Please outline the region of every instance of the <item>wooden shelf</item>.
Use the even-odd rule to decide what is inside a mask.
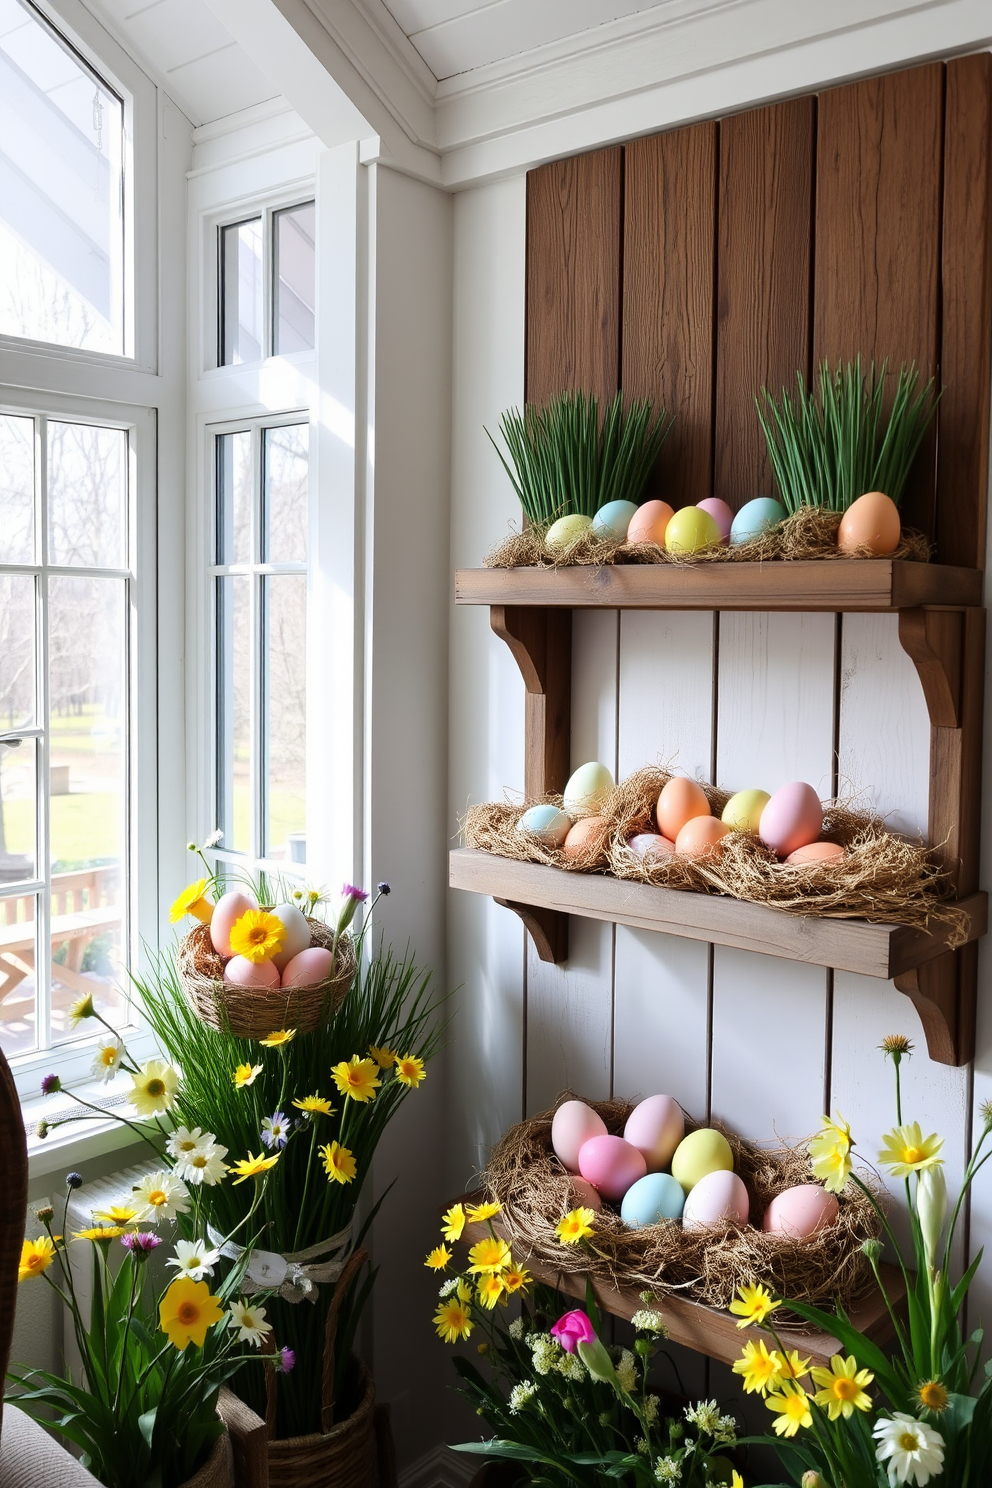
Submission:
[[[982,604],[983,575],[979,570],[887,559],[841,559],[798,562],[740,563],[702,563],[692,567],[668,565],[621,565],[502,569],[460,569],[455,572],[455,595],[457,604],[473,605],[718,610],[874,612],[933,606],[968,607]]]
[[[778,1347],[771,1334],[760,1328],[738,1329],[734,1315],[673,1294],[662,1296],[653,1306],[662,1316],[672,1341],[729,1365],[738,1359],[746,1342],[764,1339],[769,1349]],[[584,1301],[586,1294],[586,1276],[562,1274],[528,1254],[525,1248],[515,1243],[512,1234],[497,1218],[493,1223],[494,1230],[512,1245],[515,1259],[525,1264],[539,1282],[554,1287],[567,1296]],[[810,1356],[814,1366],[828,1367],[831,1356],[844,1351],[839,1340],[831,1335],[792,1326],[777,1329],[785,1348],[799,1350],[803,1358]],[[878,1345],[883,1345],[893,1336],[892,1322],[880,1292],[875,1291],[849,1312],[850,1322]],[[613,1287],[603,1281],[593,1280],[593,1289],[597,1304],[605,1312],[629,1321],[643,1306],[638,1289]],[[904,1307],[905,1289],[899,1268],[883,1264],[881,1269],[888,1295],[899,1312]],[[489,1234],[488,1224],[466,1224],[462,1238],[472,1245]],[[483,1195],[469,1195],[468,1202],[480,1202]]]

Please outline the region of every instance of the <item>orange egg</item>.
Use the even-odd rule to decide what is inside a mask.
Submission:
[[[575,823],[569,831],[562,846],[562,851],[567,858],[574,859],[595,853],[603,846],[608,828],[606,820],[601,816],[588,816]]]
[[[824,842],[815,842],[796,850],[785,859],[786,863],[792,865],[800,865],[833,860],[843,856],[844,848],[834,843]]]
[[[685,777],[673,777],[663,788],[658,799],[656,813],[658,827],[661,835],[674,842],[683,826],[691,819],[711,815],[710,806],[705,794],[697,783]]]
[[[640,506],[630,522],[626,539],[628,543],[654,543],[663,548],[667,526],[674,513],[673,508],[666,502],[659,500],[651,500]]]
[[[896,504],[882,492],[869,492],[854,501],[844,515],[838,531],[837,544],[841,552],[850,553],[864,547],[875,555],[882,556],[893,553],[899,544],[901,535],[901,522]]]
[[[681,829],[676,839],[676,854],[696,858],[706,857],[719,850],[722,839],[728,835],[730,830],[723,822],[712,816],[690,818]]]

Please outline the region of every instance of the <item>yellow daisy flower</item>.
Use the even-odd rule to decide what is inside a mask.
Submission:
[[[731,1302],[729,1310],[740,1318],[737,1324],[739,1329],[763,1323],[768,1316],[781,1305],[779,1301],[773,1301],[767,1289],[762,1284],[746,1285],[738,1287],[738,1300]]]
[[[750,1341],[746,1344],[742,1356],[732,1366],[733,1372],[742,1376],[745,1393],[759,1393],[764,1396],[770,1389],[774,1390],[781,1382],[781,1357],[777,1351],[769,1352],[763,1339],[757,1343]]]
[[[890,1169],[894,1177],[907,1177],[911,1174],[942,1163],[943,1159],[939,1155],[944,1139],[935,1133],[924,1138],[919,1124],[915,1122],[897,1128],[883,1138],[883,1149],[879,1154],[879,1161]]]
[[[512,1264],[510,1248],[505,1240],[487,1237],[472,1247],[469,1252],[469,1273],[501,1272]]]
[[[297,1029],[289,1029],[287,1030],[281,1030],[271,1033],[267,1038],[260,1040],[260,1044],[264,1047],[268,1047],[272,1048],[279,1047],[291,1041],[296,1035]]]
[[[119,1238],[129,1232],[127,1226],[121,1225],[110,1225],[108,1226],[99,1226],[74,1232],[73,1238],[79,1240],[102,1241],[110,1241]]]
[[[18,1272],[18,1282],[41,1275],[52,1263],[56,1257],[56,1246],[47,1235],[35,1240],[23,1240]]]
[[[159,1308],[160,1326],[176,1349],[182,1352],[190,1342],[202,1348],[208,1328],[225,1316],[219,1299],[210,1294],[208,1282],[196,1282],[187,1277],[179,1277],[170,1285],[163,1298]]]
[[[555,1233],[561,1244],[573,1245],[594,1233],[595,1210],[585,1207],[577,1207],[564,1216],[556,1226]]]
[[[255,1157],[249,1152],[248,1157],[233,1164],[231,1170],[239,1175],[234,1181],[234,1186],[250,1178],[260,1177],[264,1172],[274,1167],[278,1160],[279,1154],[277,1153],[267,1158],[262,1155]]]
[[[334,1109],[329,1100],[315,1095],[298,1099],[294,1099],[292,1103],[297,1109],[309,1114],[332,1115]]]
[[[810,1141],[810,1155],[814,1174],[828,1190],[838,1194],[843,1191],[852,1171],[850,1126],[841,1116],[836,1123],[824,1115],[822,1130]]]
[[[187,886],[173,901],[169,914],[170,923],[176,923],[189,913],[203,924],[210,924],[214,907],[205,897],[207,882],[206,878],[200,878]]]
[[[81,1021],[94,1016],[95,1012],[93,993],[86,993],[75,1001],[68,1009],[68,1017],[70,1024],[74,1027]]]
[[[808,1373],[811,1358],[801,1359],[797,1350],[777,1350],[776,1355],[779,1361],[780,1373],[784,1380],[799,1380]]]
[[[502,1205],[498,1202],[489,1201],[476,1205],[470,1204],[466,1206],[467,1219],[471,1222],[482,1222],[486,1221],[502,1212]]]
[[[425,1259],[425,1266],[435,1271],[445,1270],[452,1259],[452,1252],[443,1245],[434,1248]]]
[[[233,954],[240,955],[255,964],[260,964],[279,951],[285,938],[286,928],[282,921],[266,910],[247,910],[235,922],[230,931],[230,943]]]
[[[118,1225],[125,1226],[137,1221],[140,1210],[137,1206],[125,1205],[113,1205],[104,1210],[92,1211],[93,1219],[109,1225]]]
[[[732,1469],[732,1476],[730,1488],[744,1488],[744,1481],[740,1474],[736,1469]]]
[[[251,1085],[264,1068],[261,1064],[253,1065],[245,1063],[238,1066],[232,1075],[233,1083],[238,1090]]]
[[[453,1243],[460,1239],[466,1222],[466,1216],[465,1211],[461,1203],[455,1203],[442,1217],[442,1236],[447,1241]]]
[[[499,1301],[504,1298],[505,1288],[503,1278],[500,1274],[488,1273],[480,1276],[477,1285],[477,1298],[480,1304],[488,1310],[492,1310]]]
[[[503,1272],[501,1278],[503,1287],[508,1296],[520,1292],[525,1295],[533,1279],[532,1275],[523,1267],[512,1263],[509,1268]]]
[[[317,1149],[323,1160],[324,1168],[329,1180],[344,1185],[354,1180],[357,1170],[355,1158],[350,1150],[342,1146],[336,1140]]]
[[[397,1056],[395,1052],[386,1047],[381,1047],[370,1044],[369,1051],[369,1055],[373,1058],[380,1069],[386,1069],[392,1066],[396,1062]]]
[[[355,1055],[348,1061],[342,1061],[330,1070],[340,1094],[361,1103],[374,1099],[376,1090],[382,1085],[377,1073],[377,1066],[373,1060]]]
[[[796,1435],[798,1429],[809,1429],[812,1425],[812,1418],[806,1393],[798,1387],[789,1385],[783,1388],[783,1393],[769,1395],[765,1401],[766,1408],[778,1414],[772,1425],[776,1435],[790,1438]]]
[[[458,1297],[452,1297],[441,1302],[433,1320],[439,1337],[444,1341],[452,1344],[463,1338],[468,1338],[474,1326],[467,1303]]]
[[[417,1089],[426,1077],[424,1062],[418,1057],[407,1054],[395,1060],[395,1078],[409,1089]]]
[[[835,1421],[840,1417],[849,1418],[855,1410],[866,1411],[871,1408],[871,1400],[864,1388],[873,1381],[874,1375],[866,1369],[859,1370],[856,1359],[852,1356],[835,1355],[831,1360],[831,1369],[813,1368],[810,1372],[814,1383],[819,1387],[814,1398],[816,1404],[827,1411],[830,1421]]]
[[[920,1384],[917,1391],[917,1397],[922,1408],[933,1413],[940,1414],[946,1409],[949,1403],[949,1396],[946,1388],[939,1380],[931,1379]]]
[[[141,1116],[151,1117],[169,1110],[175,1104],[175,1094],[179,1085],[179,1077],[176,1069],[160,1060],[154,1059],[147,1062],[138,1074],[131,1074],[132,1089],[129,1095],[130,1102]]]

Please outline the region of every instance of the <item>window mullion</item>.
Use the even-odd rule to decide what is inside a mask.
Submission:
[[[253,565],[253,575],[250,582],[251,666],[250,737],[251,853],[256,860],[263,856],[262,828],[264,817],[263,792],[264,786],[263,735],[264,716],[263,685],[264,648],[262,591],[263,581],[258,571],[262,554],[262,435],[259,423],[252,424],[252,447],[251,561]]]
[[[38,1049],[50,1047],[52,1041],[50,948],[51,942],[50,767],[50,654],[48,564],[49,545],[48,522],[48,419],[42,415],[36,419],[36,468],[37,530],[39,535],[38,624],[36,651],[38,668],[38,719],[42,729],[39,744],[36,785],[38,874],[45,886],[36,903],[37,922],[35,960],[36,1036]]]

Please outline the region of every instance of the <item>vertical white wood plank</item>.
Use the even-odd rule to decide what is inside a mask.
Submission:
[[[922,836],[926,834],[929,767],[929,716],[916,668],[899,643],[897,614],[850,614],[843,617],[841,675],[841,713],[838,748],[838,796],[855,795],[858,805],[881,813],[894,831]]]
[[[621,614],[620,674],[619,769],[621,778],[646,765],[665,764],[684,774],[708,778],[711,762],[712,734],[712,682],[714,619],[709,612],[630,611]]]

